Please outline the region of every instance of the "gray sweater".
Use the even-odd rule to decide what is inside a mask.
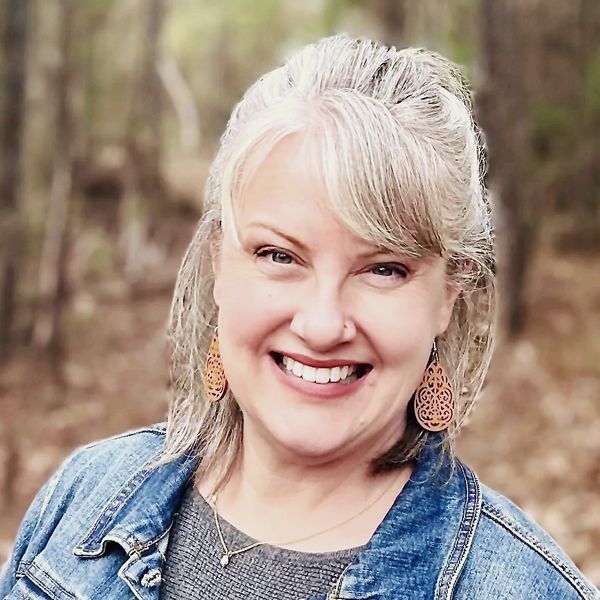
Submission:
[[[327,593],[348,564],[352,562],[360,548],[328,553],[308,553],[289,550],[267,545],[263,545],[234,556],[225,568],[219,562],[223,553],[215,526],[213,511],[207,502],[190,486],[185,492],[170,535],[161,591],[161,600],[213,600],[217,599],[240,600],[256,599],[273,600],[302,600]],[[251,544],[254,540],[220,518],[220,525],[227,546],[231,551]]]

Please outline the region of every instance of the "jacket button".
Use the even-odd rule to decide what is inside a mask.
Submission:
[[[159,585],[161,581],[161,571],[158,569],[151,569],[143,575],[141,581],[141,585],[148,588],[155,587]]]

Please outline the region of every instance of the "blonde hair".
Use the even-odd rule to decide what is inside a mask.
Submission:
[[[217,313],[212,294],[214,280],[210,256],[222,227],[235,227],[235,208],[253,171],[278,141],[294,133],[301,133],[304,141],[311,144],[314,158],[328,193],[328,201],[340,219],[357,235],[381,247],[410,256],[440,255],[446,260],[448,277],[461,289],[446,333],[438,339],[439,358],[449,374],[458,401],[457,420],[442,439],[449,450],[482,385],[491,355],[495,298],[493,242],[490,212],[483,180],[485,165],[480,133],[473,119],[470,93],[457,67],[436,53],[421,49],[399,49],[337,35],[304,47],[283,65],[260,78],[235,107],[210,170],[205,192],[205,211],[179,271],[171,311],[169,332],[172,354],[172,395],[164,461],[202,447],[201,474],[209,470],[219,480],[226,477],[240,447],[242,414],[230,392],[219,404],[206,401],[201,374],[206,354],[215,329]],[[418,427],[409,404],[406,432],[400,441],[373,465],[376,470],[393,468],[417,456],[429,434]]]

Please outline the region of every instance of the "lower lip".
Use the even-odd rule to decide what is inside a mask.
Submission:
[[[283,371],[279,365],[270,357],[269,358],[276,375],[282,383],[305,396],[312,397],[319,399],[333,399],[352,395],[362,386],[368,377],[369,373],[358,379],[350,383],[331,382],[322,384],[307,381],[301,378]]]

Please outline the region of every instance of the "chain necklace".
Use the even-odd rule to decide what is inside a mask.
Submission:
[[[216,529],[223,552],[219,562],[224,569],[229,564],[232,557],[243,553],[263,545],[290,546],[319,536],[334,530],[354,520],[368,511],[386,495],[397,481],[398,478],[394,478],[390,485],[385,488],[384,491],[365,507],[358,512],[342,521],[323,529],[309,535],[276,544],[270,544],[264,541],[258,541],[234,550],[230,550],[226,544],[219,520],[217,507],[218,491],[213,496],[212,507]]]

